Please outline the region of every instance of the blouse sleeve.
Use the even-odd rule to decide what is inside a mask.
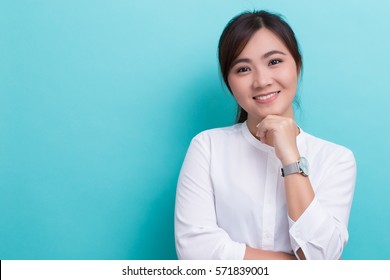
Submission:
[[[309,206],[295,223],[289,217],[290,235],[291,244],[295,254],[300,247],[307,259],[336,259],[340,258],[344,247],[348,240],[348,232],[347,228],[354,190],[356,178],[356,164],[354,156],[350,150],[343,149],[341,153],[335,153],[330,162],[334,164],[325,164],[321,167],[325,172],[315,189],[315,197]]]
[[[187,153],[179,176],[177,188],[175,210],[175,238],[177,255],[179,259],[243,259],[245,252],[245,244],[233,241],[224,230],[218,227],[215,210],[213,186],[212,185],[209,172],[210,160],[210,146],[205,137],[199,136],[193,139]]]

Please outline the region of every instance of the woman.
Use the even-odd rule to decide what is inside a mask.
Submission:
[[[302,67],[302,61],[295,35],[287,23],[279,16],[263,11],[254,11],[241,14],[232,19],[225,28],[219,42],[219,62],[224,81],[239,105],[237,124],[230,127],[214,129],[202,132],[193,139],[189,148],[179,176],[176,199],[175,220],[176,247],[179,259],[339,259],[348,240],[347,227],[354,189],[356,173],[355,159],[351,151],[343,147],[312,136],[298,127],[294,120],[293,101],[296,94],[298,80]]]

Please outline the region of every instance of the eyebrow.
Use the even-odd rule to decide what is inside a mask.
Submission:
[[[232,62],[231,67],[232,68],[237,64],[242,62],[246,63],[250,63],[251,61],[250,59],[246,58],[239,58],[241,59],[237,59]]]
[[[265,59],[275,54],[278,54],[285,55],[287,54],[281,51],[275,50],[273,50],[268,52],[263,55],[262,56],[263,59]],[[235,60],[234,60],[232,64],[231,63],[231,68],[232,68],[237,64],[242,62],[246,63],[250,63],[251,61],[251,59],[247,58],[240,58]]]
[[[286,55],[287,54],[281,51],[275,50],[273,50],[268,52],[261,57],[265,58],[269,58],[268,57],[273,55],[276,54]]]

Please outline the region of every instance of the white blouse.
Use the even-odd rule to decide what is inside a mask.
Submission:
[[[245,122],[228,127],[207,130],[194,137],[187,152],[179,177],[176,196],[175,219],[175,236],[178,259],[244,259],[246,244],[254,248],[291,253],[295,254],[300,247],[307,259],[339,259],[348,240],[347,228],[356,178],[356,163],[352,152],[344,147],[320,139],[301,131],[297,138],[297,143],[300,155],[306,157],[310,166],[309,178],[316,197],[295,223],[288,217],[283,178],[281,174],[281,163],[275,154],[274,148],[260,142],[250,132]]]

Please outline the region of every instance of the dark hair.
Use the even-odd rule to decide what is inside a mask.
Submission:
[[[255,11],[251,12],[244,12],[234,17],[226,26],[220,38],[218,48],[218,55],[221,73],[224,81],[230,92],[232,92],[228,82],[228,76],[233,62],[242,51],[255,32],[264,27],[265,28],[273,32],[285,45],[293,57],[297,67],[297,73],[301,72],[302,66],[302,59],[294,32],[291,28],[281,16],[265,11]],[[237,118],[237,123],[244,122],[248,116],[247,112],[238,105]]]

